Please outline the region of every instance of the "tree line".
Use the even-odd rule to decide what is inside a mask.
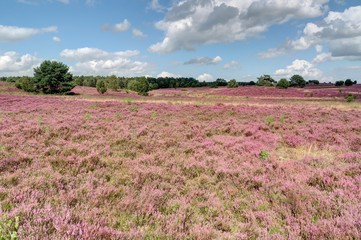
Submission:
[[[227,81],[225,79],[219,78],[212,82],[201,82],[191,77],[160,77],[156,78],[152,77],[118,77],[114,75],[108,76],[73,76],[69,71],[69,67],[60,62],[46,60],[38,67],[34,69],[34,77],[0,77],[0,81],[15,82],[16,87],[28,92],[42,92],[46,94],[61,93],[66,93],[71,94],[70,90],[76,85],[81,86],[96,87],[99,93],[103,94],[109,89],[116,91],[122,89],[134,91],[141,95],[148,95],[148,92],[155,89],[170,88],[203,87],[211,87],[215,88],[224,86],[231,88],[235,88],[241,86],[255,85],[260,86],[276,87],[280,88],[297,87],[303,88],[308,84],[319,85],[319,80],[312,80],[306,81],[301,75],[294,75],[289,79],[283,78],[278,81],[274,80],[270,75],[263,75],[257,78],[256,82],[252,81],[248,82],[238,82],[234,79]],[[336,81],[335,86],[350,86],[358,82],[348,79],[345,81]]]

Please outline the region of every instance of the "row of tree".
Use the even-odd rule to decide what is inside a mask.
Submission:
[[[126,89],[137,92],[141,95],[147,95],[150,90],[162,88],[206,87],[215,87],[226,86],[230,88],[235,88],[240,86],[253,85],[284,88],[293,87],[298,87],[302,88],[309,84],[319,84],[319,80],[310,80],[306,82],[302,76],[298,75],[293,75],[289,80],[282,78],[277,82],[269,75],[263,75],[257,78],[257,82],[252,81],[248,82],[238,82],[234,79],[227,81],[219,77],[215,82],[201,82],[193,78],[187,78],[161,77],[157,78],[149,77],[134,77],[130,78],[120,77],[113,75],[105,77],[103,76],[73,76],[69,71],[69,67],[60,62],[52,61],[44,61],[40,66],[34,69],[34,77],[1,77],[0,80],[5,81],[16,82],[17,87],[29,92],[42,92],[47,94],[58,93],[65,93],[70,91],[75,85],[92,87],[96,87],[99,93],[104,93],[109,89],[113,90]],[[348,79],[345,81],[337,81],[335,86],[350,86],[358,82]]]

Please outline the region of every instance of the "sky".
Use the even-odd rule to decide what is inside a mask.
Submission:
[[[71,72],[75,75],[113,75],[129,77],[138,76],[167,77],[193,77],[201,81],[213,81],[219,78],[241,81],[254,81],[263,74],[268,74],[277,80],[299,74],[307,80],[317,79],[323,82],[332,82],[349,78],[353,80],[361,80],[361,0],[168,0],[0,0],[0,76],[32,76],[34,67],[38,66],[44,60],[60,61],[69,66]]]

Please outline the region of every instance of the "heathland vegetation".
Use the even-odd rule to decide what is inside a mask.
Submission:
[[[72,76],[63,64],[48,62],[46,69],[38,68],[40,75],[50,69],[57,69],[60,75],[46,74],[39,78],[33,77],[1,78],[0,89],[0,239],[361,239],[361,124],[361,86],[353,81],[351,86],[318,83],[317,80],[306,81],[300,76],[275,81],[267,74],[251,83],[240,83],[218,79],[212,83],[204,83],[191,78],[139,78]]]

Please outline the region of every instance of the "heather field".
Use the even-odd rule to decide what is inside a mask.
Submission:
[[[256,87],[167,89],[153,91],[146,97],[122,91],[99,95],[94,88],[76,87],[74,96],[55,96],[27,94],[8,84],[0,83],[0,231],[12,233],[16,232],[20,239],[361,239],[361,87],[286,89]],[[358,98],[353,102],[346,102],[345,97],[350,93]]]

